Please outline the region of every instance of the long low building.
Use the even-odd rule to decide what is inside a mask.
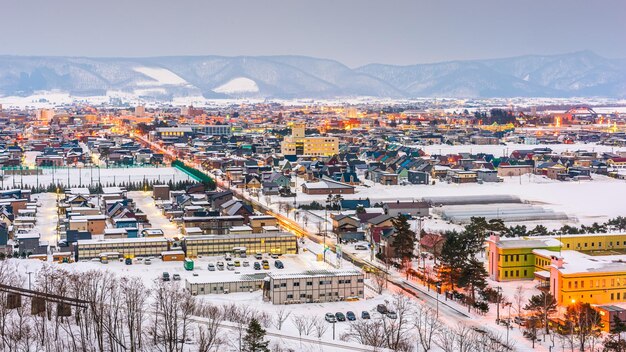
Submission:
[[[342,301],[347,299],[364,297],[364,276],[362,272],[355,270],[315,270],[309,271],[289,273],[275,272],[241,275],[230,280],[220,279],[220,276],[214,277],[191,277],[186,280],[186,288],[193,295],[218,294],[256,291],[262,289],[264,300],[276,304],[289,304],[312,303]]]
[[[248,234],[232,235],[206,235],[186,237],[183,242],[184,249],[188,257],[196,257],[199,255],[205,255],[209,256],[220,255],[227,253],[232,253],[237,250],[244,248],[246,252],[251,254],[256,252],[275,254],[296,254],[298,249],[297,238],[294,234],[287,232],[269,232],[265,233]]]
[[[155,238],[144,237],[140,238],[121,238],[101,240],[78,240],[75,246],[75,250],[76,260],[98,258],[104,253],[116,253],[121,257],[131,257],[160,256],[162,252],[169,250],[169,241],[165,238]]]
[[[255,274],[244,274],[232,280],[221,280],[217,278],[213,279],[209,277],[193,277],[186,279],[186,289],[193,295],[218,294],[256,291],[262,289],[265,281],[266,273],[259,273]]]
[[[245,220],[243,216],[236,215],[234,216],[217,216],[195,217],[183,217],[182,219],[184,228],[198,228],[202,230],[205,235],[222,235],[228,233],[231,227],[244,225]]]
[[[341,301],[351,298],[364,298],[364,276],[361,271],[353,270],[316,270],[299,273],[269,273],[267,279],[270,283],[264,287],[264,299],[276,304],[312,303]]]

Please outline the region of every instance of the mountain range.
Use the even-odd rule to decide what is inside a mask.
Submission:
[[[566,54],[546,56],[533,55],[499,59],[459,61],[404,66],[379,64],[373,64],[352,68],[333,60],[299,56],[245,56],[233,57],[211,56],[188,56],[133,58],[116,58],[0,56],[0,96],[27,96],[39,91],[62,91],[77,96],[89,96],[104,95],[110,92],[121,92],[137,96],[161,99],[183,96],[203,96],[207,98],[257,97],[262,98],[334,98],[367,96],[385,98],[449,97],[468,98],[513,97],[574,97],[593,96],[613,98],[626,98],[626,59],[608,59],[587,51]]]

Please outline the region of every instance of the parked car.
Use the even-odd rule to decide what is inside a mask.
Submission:
[[[246,260],[242,262],[243,267],[249,267],[250,265],[249,261]]]
[[[346,314],[347,320],[350,321],[355,321],[356,319],[356,317],[354,313],[355,312],[349,311]]]
[[[234,266],[236,267],[240,267],[241,265],[241,261],[237,260],[234,261]]]
[[[262,254],[263,253],[257,252],[254,257],[256,258],[254,259],[261,260],[262,258]]]
[[[227,265],[227,269],[231,271],[233,271],[235,267],[233,263],[232,262],[228,262]]]
[[[145,265],[151,265],[151,259],[147,258],[149,259],[145,259],[144,262]]]
[[[523,317],[519,316],[515,316],[513,320],[515,324],[522,325],[524,325],[526,323],[527,319]]]
[[[377,312],[382,314],[386,314],[388,310],[387,311],[387,307],[383,304],[378,304],[376,308]]]
[[[269,270],[270,268],[269,263],[265,262],[262,264],[263,269],[265,270]]]
[[[173,274],[172,278],[174,281],[178,281],[182,279],[181,278],[179,274]]]
[[[125,260],[125,264],[127,265],[131,265],[133,264],[132,259],[133,258],[126,258]]]
[[[335,323],[337,321],[334,314],[332,313],[326,313],[325,316],[325,320],[330,323]]]
[[[362,311],[361,316],[362,319],[370,319],[370,313],[367,311]]]
[[[355,245],[355,249],[358,250],[367,250],[367,247],[364,245],[358,244],[360,245]]]
[[[226,253],[224,256],[224,259],[227,261],[231,261],[232,259],[232,255],[230,253]]]
[[[254,262],[254,269],[256,270],[260,270],[261,268],[261,266],[259,262]]]
[[[283,264],[280,260],[276,260],[274,264],[277,269],[284,269],[284,265]]]
[[[209,263],[207,269],[210,271],[215,271],[216,269],[215,264],[213,263]]]
[[[388,311],[386,314],[386,316],[390,319],[397,319],[397,315],[396,312],[392,311]]]
[[[278,259],[280,255],[278,254],[271,254],[271,258],[274,259]]]
[[[341,312],[337,312],[336,314],[335,312],[335,317],[337,321],[342,322],[342,321],[346,321],[346,319],[345,315]]]
[[[162,275],[162,280],[165,281],[170,281],[170,276],[168,272],[163,272]]]
[[[218,261],[217,264],[217,269],[221,271],[225,270],[224,269],[224,263],[220,261]]]

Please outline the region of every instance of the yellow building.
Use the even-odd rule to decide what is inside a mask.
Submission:
[[[595,256],[576,251],[569,250],[560,252],[553,252],[542,250],[537,250],[538,254],[551,257],[551,264],[549,268],[549,276],[543,279],[549,282],[550,293],[556,298],[558,304],[566,305],[578,302],[584,302],[597,305],[622,302],[626,302],[626,255],[611,255]]]
[[[509,239],[502,239],[493,234],[487,242],[488,270],[490,278],[497,281],[504,281],[534,278],[540,287],[550,291],[560,305],[565,305],[581,301],[597,305],[626,302],[626,233],[604,233],[602,234],[589,234],[553,236],[528,237]]]
[[[307,137],[305,135],[305,124],[294,124],[292,127],[292,135],[285,137],[281,145],[281,151],[283,155],[314,156],[331,156],[338,153],[339,142],[338,138],[325,136]]]

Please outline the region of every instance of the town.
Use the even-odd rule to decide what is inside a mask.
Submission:
[[[0,109],[0,254],[2,306],[7,315],[29,308],[39,329],[47,318],[98,314],[90,304],[106,304],[107,314],[135,314],[122,320],[136,323],[153,310],[162,314],[188,310],[171,321],[151,321],[148,336],[136,326],[117,332],[97,331],[121,346],[153,343],[202,344],[212,351],[220,345],[239,346],[252,320],[288,346],[322,346],[331,350],[413,350],[415,342],[424,350],[458,351],[464,343],[484,351],[551,350],[557,346],[591,346],[619,335],[626,317],[626,220],[622,201],[626,195],[626,108],[583,105],[495,107],[486,102],[452,102],[445,108],[425,102],[383,105],[368,103],[350,105],[257,103],[207,107],[92,104],[79,103],[43,108],[5,106]],[[63,339],[52,339],[56,349],[73,349],[81,333],[69,327]],[[26,341],[17,338],[7,346],[17,351]],[[100,285],[108,285],[103,296],[97,295]],[[90,329],[89,322],[76,323],[81,328]],[[193,331],[185,325],[198,324]]]

